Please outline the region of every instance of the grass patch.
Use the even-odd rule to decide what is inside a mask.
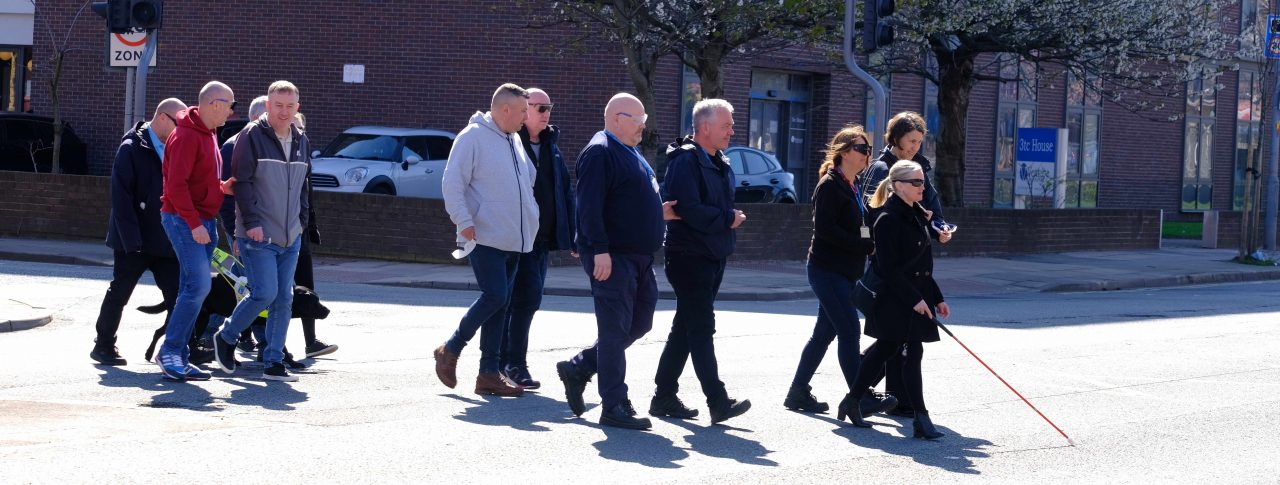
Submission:
[[[1162,238],[1187,239],[1202,239],[1203,222],[1171,222],[1167,221],[1163,223],[1162,234]]]

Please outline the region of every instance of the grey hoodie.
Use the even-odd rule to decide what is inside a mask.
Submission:
[[[539,210],[533,195],[535,169],[516,134],[506,134],[500,130],[489,113],[475,112],[469,123],[455,138],[443,176],[442,191],[446,209],[458,233],[457,241],[461,243],[466,240],[460,235],[463,229],[474,226],[477,244],[501,250],[526,253],[532,250],[539,223]]]

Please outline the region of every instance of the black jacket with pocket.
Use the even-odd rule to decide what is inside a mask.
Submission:
[[[874,312],[866,319],[865,334],[878,339],[903,342],[933,342],[939,340],[938,329],[931,319],[914,311],[913,307],[923,299],[932,309],[945,300],[932,274],[933,268],[932,245],[923,208],[918,204],[909,207],[899,196],[891,195],[879,210],[884,212],[883,217],[873,216],[873,238],[875,242],[875,252],[872,265],[882,281]]]
[[[146,123],[140,122],[124,135],[113,163],[111,177],[111,209],[106,244],[117,251],[127,253],[142,252],[150,256],[174,258],[175,254],[161,223],[160,211],[163,188],[162,164],[160,156],[155,152]]]
[[[834,171],[830,171],[821,178],[815,189],[812,200],[813,212],[813,234],[808,254],[808,264],[823,270],[837,273],[855,281],[862,276],[867,258],[874,248],[873,239],[861,237],[861,226],[870,223],[863,209],[863,203],[846,180]]]
[[[669,145],[667,149],[668,162],[664,177],[664,201],[677,201],[672,210],[682,219],[667,221],[666,252],[695,254],[718,260],[726,259],[735,250],[736,238],[735,230],[731,228],[736,216],[734,205],[734,174],[727,158],[719,151],[710,155],[689,136]]]

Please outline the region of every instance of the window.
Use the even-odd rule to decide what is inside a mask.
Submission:
[[[993,207],[1014,207],[1014,189],[1015,145],[1018,128],[1034,127],[1037,113],[1037,106],[1036,102],[1037,70],[1034,64],[1008,54],[1002,54],[999,59],[1000,74],[997,123],[993,192]]]
[[[1069,131],[1069,149],[1065,187],[1065,208],[1093,208],[1097,206],[1100,130],[1102,113],[1100,87],[1100,80],[1092,74],[1083,79],[1070,72],[1067,77],[1066,123]]]
[[[751,175],[755,175],[767,173],[767,165],[762,157],[755,153],[745,152],[743,155],[743,159],[745,163],[746,174]]]
[[[325,158],[345,158],[401,162],[401,157],[395,156],[397,150],[400,146],[400,140],[395,137],[386,135],[358,134],[344,133],[328,145],[321,156]]]
[[[1239,75],[1237,95],[1236,129],[1234,159],[1232,210],[1242,210],[1247,183],[1246,169],[1252,165],[1257,169],[1261,139],[1261,125],[1264,112],[1261,104],[1262,92],[1262,76],[1256,71],[1240,70]]]
[[[921,152],[925,157],[936,164],[936,149],[939,132],[941,127],[940,112],[938,105],[938,86],[932,82],[926,79],[924,85],[923,113],[926,123],[927,132]],[[938,64],[935,56],[930,52],[926,58],[926,67],[936,80],[938,76]],[[931,176],[936,173],[936,170],[929,172]]]
[[[700,79],[696,72],[688,66],[682,64],[681,84],[682,90],[681,119],[681,131],[682,135],[693,135],[692,116],[692,111],[697,102],[701,101],[701,84]]]
[[[1210,209],[1212,194],[1212,168],[1213,136],[1216,129],[1215,117],[1216,113],[1217,73],[1208,73],[1200,78],[1188,82],[1186,94],[1186,112],[1184,130],[1184,148],[1182,178],[1181,209],[1185,211],[1202,211]]]
[[[813,78],[811,74],[757,69],[752,71],[748,125],[748,145],[775,156],[786,170],[794,175],[797,188],[810,186],[809,179],[814,157],[809,148],[809,131],[810,109],[812,98]],[[749,157],[747,169],[751,169]],[[807,193],[802,193],[798,196],[804,197]]]
[[[413,136],[405,138],[405,143],[402,154],[402,160],[406,160],[410,157],[417,157],[419,161],[431,159],[430,152],[426,137],[418,136]]]

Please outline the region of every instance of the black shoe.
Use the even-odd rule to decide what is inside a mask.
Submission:
[[[94,360],[103,365],[114,366],[122,366],[127,365],[127,361],[119,354],[118,349],[114,346],[107,348],[99,347],[95,347],[89,355]]]
[[[681,419],[693,419],[700,414],[698,410],[689,408],[675,395],[667,396],[654,396],[651,402],[651,406],[649,410],[650,415],[656,417],[669,417]]]
[[[236,347],[222,339],[219,335],[215,334],[213,339],[214,341],[214,348],[215,360],[221,370],[229,374],[234,373],[238,365],[234,354]]]
[[[922,438],[930,440],[936,440],[946,435],[938,431],[932,422],[927,411],[916,411],[913,423],[913,437],[918,438]]]
[[[527,366],[506,366],[503,373],[511,381],[515,384],[525,389],[536,389],[540,388],[540,382],[532,378],[528,370]]]
[[[848,393],[838,406],[837,419],[843,421],[847,416],[852,426],[868,428],[872,426],[863,420],[859,404],[860,399],[852,393]]]
[[[585,411],[585,405],[583,394],[585,392],[586,384],[590,382],[590,376],[580,370],[573,364],[569,361],[563,361],[556,364],[557,372],[560,379],[564,384],[567,402],[572,412],[577,416],[581,416]]]
[[[266,367],[263,372],[263,379],[276,381],[289,382],[294,382],[298,380],[298,378],[290,374],[283,364],[279,363],[275,363]]]
[[[190,354],[188,358],[188,363],[195,365],[200,365],[209,363],[213,361],[215,350],[211,341],[203,339],[190,346]]]
[[[647,418],[637,418],[634,409],[629,402],[623,402],[616,405],[601,414],[600,424],[610,426],[629,429],[642,430],[649,430],[652,426],[651,421]]]
[[[305,357],[310,358],[329,354],[334,352],[339,349],[337,345],[330,345],[318,340],[315,340],[305,346]]]
[[[290,370],[302,370],[308,367],[306,364],[299,362],[294,359],[292,354],[286,351],[282,363]]]
[[[865,418],[877,413],[881,413],[894,408],[898,405],[898,400],[892,395],[869,391],[861,396],[859,404],[861,412],[861,416]]]
[[[798,411],[813,413],[826,413],[829,409],[829,404],[819,401],[811,393],[811,386],[806,386],[803,388],[792,388],[784,401],[784,406],[788,409]]]
[[[731,418],[741,415],[751,408],[751,404],[749,400],[740,400],[729,399],[715,406],[711,406],[710,413],[712,424],[716,424]]]
[[[239,340],[236,346],[239,350],[246,353],[250,353],[254,351],[256,346],[256,343],[253,337],[250,334],[250,336],[243,338]]]
[[[900,417],[904,417],[911,418],[915,417],[915,411],[910,405],[904,404],[900,404],[887,411],[887,414]]]

